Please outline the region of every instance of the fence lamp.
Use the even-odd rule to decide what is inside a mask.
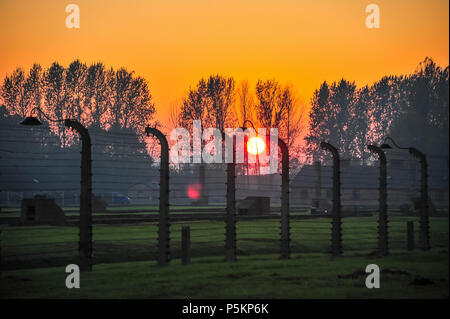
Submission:
[[[423,250],[430,250],[429,226],[428,187],[428,166],[427,161],[426,154],[413,147],[401,147],[390,137],[386,137],[383,144],[381,146],[382,149],[391,149],[392,147],[385,141],[390,140],[397,149],[404,149],[408,150],[411,155],[419,159],[421,166],[421,184],[420,191],[421,195],[420,200],[420,243]]]
[[[49,118],[39,107],[36,107],[31,110],[30,115],[20,122],[21,125],[28,126],[38,126],[42,125],[38,118],[32,116],[33,112],[37,111],[43,115],[48,121],[56,123],[64,122],[64,126],[75,130],[80,135],[82,143],[81,160],[81,183],[80,202],[79,245],[80,267],[80,271],[92,271],[92,178],[91,155],[91,143],[90,136],[87,129],[79,122],[71,119],[57,120]]]

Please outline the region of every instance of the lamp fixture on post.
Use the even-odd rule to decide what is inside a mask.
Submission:
[[[401,149],[408,150],[411,155],[419,159],[421,166],[421,186],[420,209],[420,245],[423,250],[430,250],[429,221],[428,193],[428,167],[426,155],[417,149],[413,147],[401,147],[390,137],[386,137],[383,144],[381,146],[382,149],[391,149],[392,147],[385,141],[390,140],[396,148]]]
[[[399,149],[403,149],[405,150],[410,148],[406,147],[402,147],[397,144],[391,137],[385,137],[385,138],[382,145],[379,147],[382,149],[392,149],[391,145],[386,142],[389,140],[390,140],[395,147]]]
[[[92,178],[91,155],[91,143],[90,136],[87,129],[82,124],[75,120],[70,119],[60,120],[56,120],[49,118],[40,108],[36,107],[31,110],[30,115],[20,122],[21,125],[28,126],[38,126],[43,124],[37,118],[32,116],[34,111],[39,111],[49,122],[59,123],[63,122],[66,127],[73,129],[80,135],[82,141],[81,162],[81,181],[80,204],[79,242],[80,271],[92,271]]]
[[[39,126],[43,124],[35,117],[30,116],[28,117],[27,117],[19,123],[22,125],[27,126]]]

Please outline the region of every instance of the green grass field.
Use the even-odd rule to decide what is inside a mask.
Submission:
[[[94,242],[94,268],[92,273],[81,273],[81,289],[66,289],[65,284],[65,265],[78,262],[77,251],[78,229],[74,227],[30,226],[24,227],[2,227],[1,241],[2,267],[0,294],[2,298],[189,298],[448,298],[448,218],[430,218],[432,251],[424,252],[417,249],[411,252],[406,251],[406,220],[414,220],[417,236],[419,223],[416,217],[391,217],[389,226],[391,254],[386,257],[377,257],[372,254],[377,248],[377,226],[376,217],[343,218],[343,256],[332,259],[328,254],[330,243],[330,220],[326,218],[291,221],[291,242],[292,258],[288,260],[279,260],[279,220],[243,221],[237,223],[237,240],[238,262],[224,263],[224,223],[216,221],[181,223],[173,223],[171,229],[171,249],[172,261],[168,267],[156,266],[157,225],[152,223],[125,225],[97,225],[93,226]],[[192,263],[186,267],[180,264],[180,234],[182,225],[189,225],[191,229],[191,247]],[[364,268],[371,263],[379,264],[381,273],[381,289],[366,289]]]

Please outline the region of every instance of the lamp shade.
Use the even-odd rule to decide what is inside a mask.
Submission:
[[[22,122],[20,122],[21,125],[30,126],[38,126],[43,124],[35,117],[29,116],[30,117],[26,117]]]

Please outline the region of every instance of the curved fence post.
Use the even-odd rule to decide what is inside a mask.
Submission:
[[[236,138],[233,133],[233,158],[231,163],[227,163],[227,191],[226,198],[227,202],[226,211],[226,237],[225,241],[226,255],[226,261],[236,261],[236,194],[235,177],[236,145]]]
[[[79,245],[80,271],[92,271],[92,185],[91,140],[87,129],[82,124],[75,120],[66,119],[64,123],[66,127],[73,129],[80,135],[82,143],[81,160],[81,173],[80,206],[79,237]]]
[[[388,227],[387,204],[387,165],[386,156],[384,152],[380,147],[373,145],[368,145],[367,147],[372,153],[377,154],[380,162],[379,190],[379,208],[378,231],[378,253],[383,256],[388,255]]]
[[[422,250],[429,250],[430,248],[429,220],[428,193],[428,173],[427,171],[428,167],[426,155],[418,150],[414,148],[409,148],[409,153],[420,160],[421,168],[421,188],[420,223],[420,246]]]
[[[282,174],[281,197],[281,229],[280,252],[280,259],[290,259],[290,231],[289,208],[289,154],[287,146],[282,139],[278,138],[278,145],[281,150],[282,154]]]
[[[167,140],[163,133],[157,129],[147,126],[145,130],[147,136],[152,135],[158,138],[161,146],[160,167],[160,187],[159,210],[158,240],[158,265],[163,266],[169,265],[170,257],[170,233],[169,210],[169,149]]]
[[[333,201],[332,224],[332,256],[340,256],[342,253],[342,232],[341,228],[342,224],[341,219],[341,203],[340,180],[340,160],[338,151],[335,147],[330,144],[326,142],[321,142],[320,145],[321,148],[327,150],[332,153],[333,159]]]

